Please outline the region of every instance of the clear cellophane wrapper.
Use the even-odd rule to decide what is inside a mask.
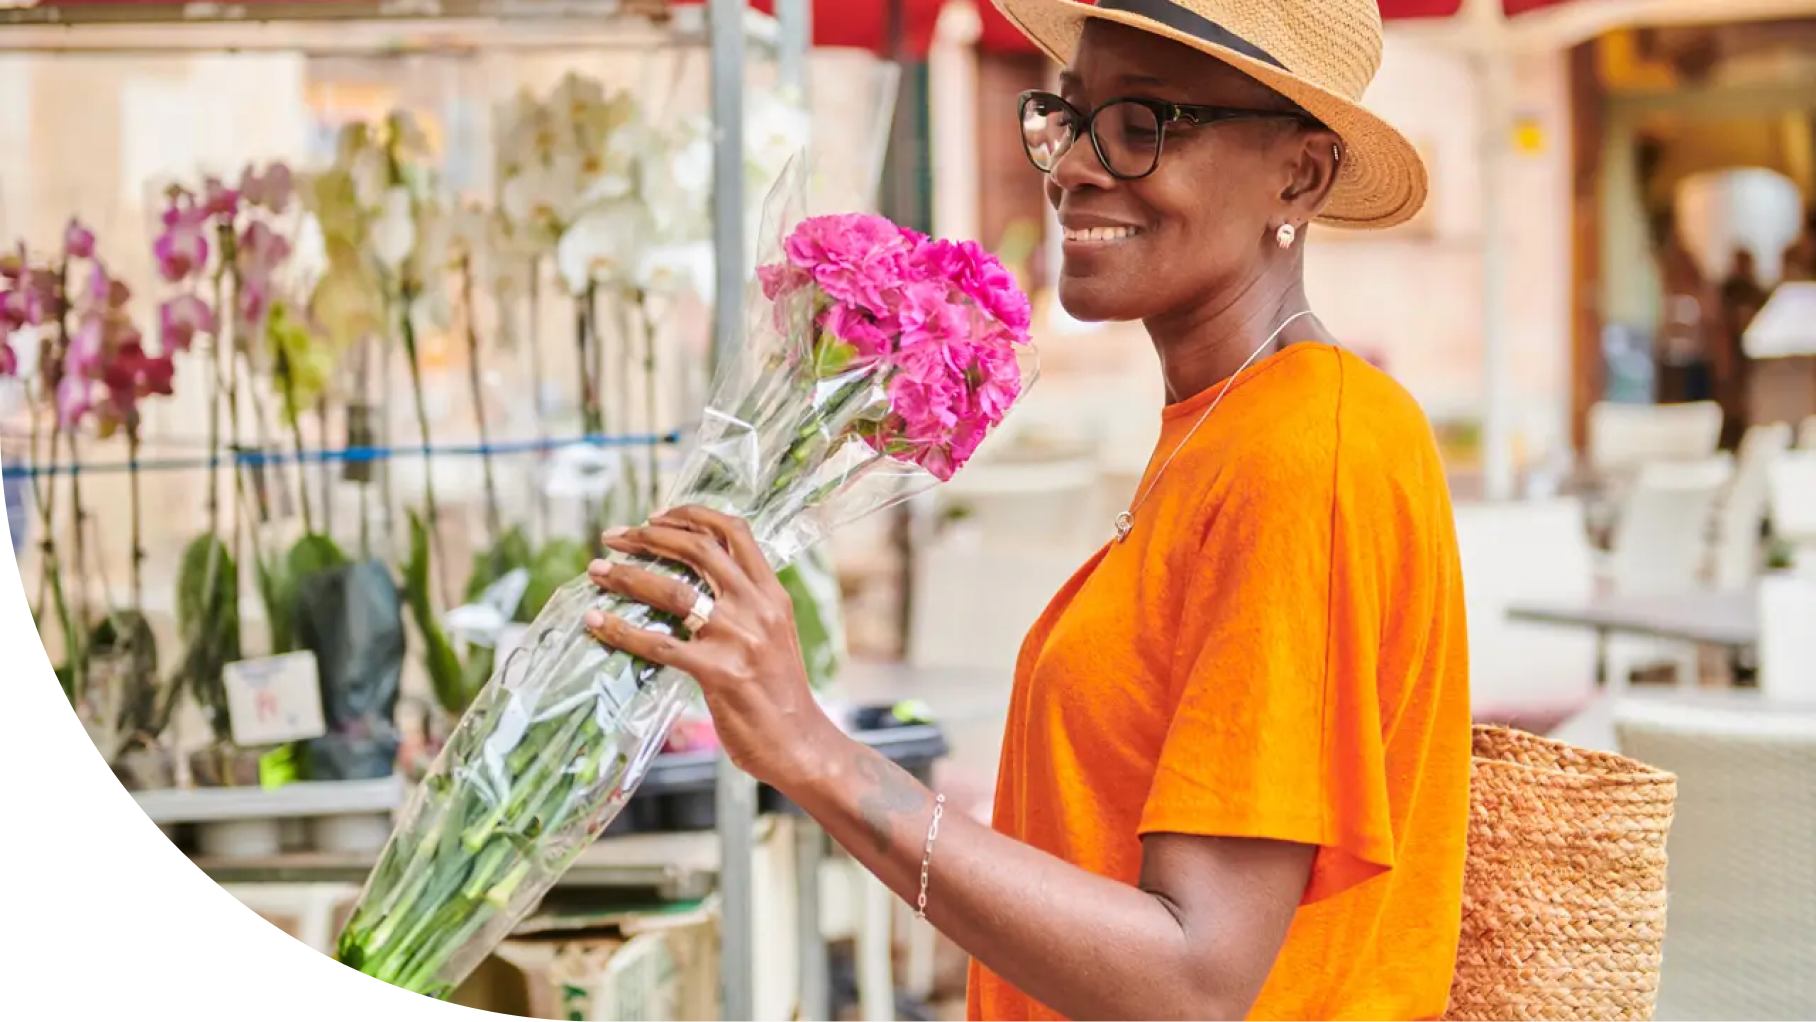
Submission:
[[[583,627],[583,614],[596,608],[659,632],[683,634],[682,621],[598,588],[582,576],[558,590],[461,720],[404,812],[341,937],[338,958],[356,969],[406,989],[444,998],[476,968],[622,810],[696,691],[690,677],[600,645]],[[738,359],[720,368],[688,459],[666,493],[666,506],[700,504],[745,518],[771,566],[780,569],[835,526],[900,502],[937,481],[895,445],[866,442],[890,412],[885,372],[878,364],[845,364],[822,349],[813,288],[770,300],[754,285],[746,302],[746,341]],[[802,176],[799,160],[783,177],[766,204],[760,258],[765,264],[781,258],[781,242],[802,216]],[[635,558],[634,563],[703,588],[684,566]],[[1023,381],[1031,382],[1034,370],[1031,351],[1019,357]]]

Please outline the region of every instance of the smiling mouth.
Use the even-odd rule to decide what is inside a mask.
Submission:
[[[1064,241],[1071,243],[1083,243],[1100,244],[1126,241],[1143,233],[1141,228],[1129,226],[1115,227],[1066,228],[1063,233]]]

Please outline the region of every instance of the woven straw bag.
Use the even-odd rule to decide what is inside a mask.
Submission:
[[[1650,1020],[1657,992],[1665,917],[1665,844],[1677,790],[1674,776],[1615,755],[1589,751],[1506,728],[1475,728],[1461,940],[1446,1020]]]

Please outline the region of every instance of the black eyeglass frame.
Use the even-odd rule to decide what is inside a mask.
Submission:
[[[1021,136],[1025,157],[1036,170],[1044,174],[1052,174],[1052,168],[1042,168],[1035,158],[1025,128],[1028,103],[1038,99],[1056,102],[1071,114],[1077,124],[1072,141],[1054,161],[1054,166],[1082,137],[1088,137],[1099,162],[1112,177],[1123,181],[1138,180],[1149,176],[1157,169],[1164,150],[1168,125],[1181,122],[1199,126],[1244,121],[1267,120],[1294,120],[1311,129],[1329,130],[1323,123],[1308,113],[1300,110],[1276,111],[1209,105],[1175,103],[1137,96],[1118,97],[1102,103],[1087,114],[1059,95],[1045,90],[1026,90],[1018,96],[1018,118],[1023,126]],[[1145,108],[1155,116],[1159,131],[1149,168],[1138,174],[1124,174],[1113,168],[1095,131],[1098,116],[1105,110],[1120,104],[1132,104]]]

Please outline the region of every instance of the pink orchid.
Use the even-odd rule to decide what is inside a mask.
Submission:
[[[262,220],[254,220],[242,230],[237,247],[237,267],[245,278],[267,278],[289,258],[292,250],[289,241]]]
[[[65,429],[74,429],[81,421],[93,409],[93,389],[91,381],[85,377],[67,373],[58,385],[56,396],[56,404],[60,421]]]
[[[171,396],[174,392],[175,363],[172,355],[168,352],[161,355],[145,359],[140,372],[138,382],[139,396]]]
[[[239,191],[242,199],[251,205],[260,206],[274,213],[282,213],[288,206],[294,191],[293,175],[289,167],[281,162],[272,162],[261,175],[250,163],[242,172]]]
[[[92,259],[95,253],[96,239],[93,231],[83,225],[73,217],[66,226],[64,237],[64,251],[66,256],[73,258]]]
[[[236,311],[237,321],[242,324],[255,326],[263,323],[270,310],[273,295],[271,284],[268,278],[258,277],[247,277],[242,280],[237,299]]]
[[[241,195],[236,190],[228,188],[218,177],[210,176],[205,179],[202,207],[208,216],[227,218],[231,218],[237,214]]]
[[[191,206],[181,207],[173,205],[163,216],[165,228],[154,242],[154,254],[161,277],[168,282],[177,283],[188,279],[206,264],[209,256],[209,243],[205,232],[206,214],[198,207]]]
[[[18,357],[9,340],[0,337],[0,377],[12,377],[17,375],[18,369]]]
[[[196,333],[213,334],[218,330],[218,322],[214,311],[205,300],[195,294],[181,294],[162,303],[159,310],[159,333],[161,346],[165,352],[190,350]]]
[[[66,376],[94,379],[101,376],[106,359],[107,339],[107,325],[104,319],[98,316],[83,317],[77,328],[70,334],[63,368]]]
[[[104,312],[123,309],[131,298],[130,288],[121,280],[111,277],[101,262],[91,262],[86,288],[78,309],[85,312]]]
[[[132,340],[121,343],[101,367],[99,381],[107,387],[111,398],[119,402],[123,395],[136,395],[138,380],[147,357],[140,341]]]
[[[0,292],[0,333],[8,333],[26,326],[42,323],[44,311],[41,297],[36,290],[27,285]]]

